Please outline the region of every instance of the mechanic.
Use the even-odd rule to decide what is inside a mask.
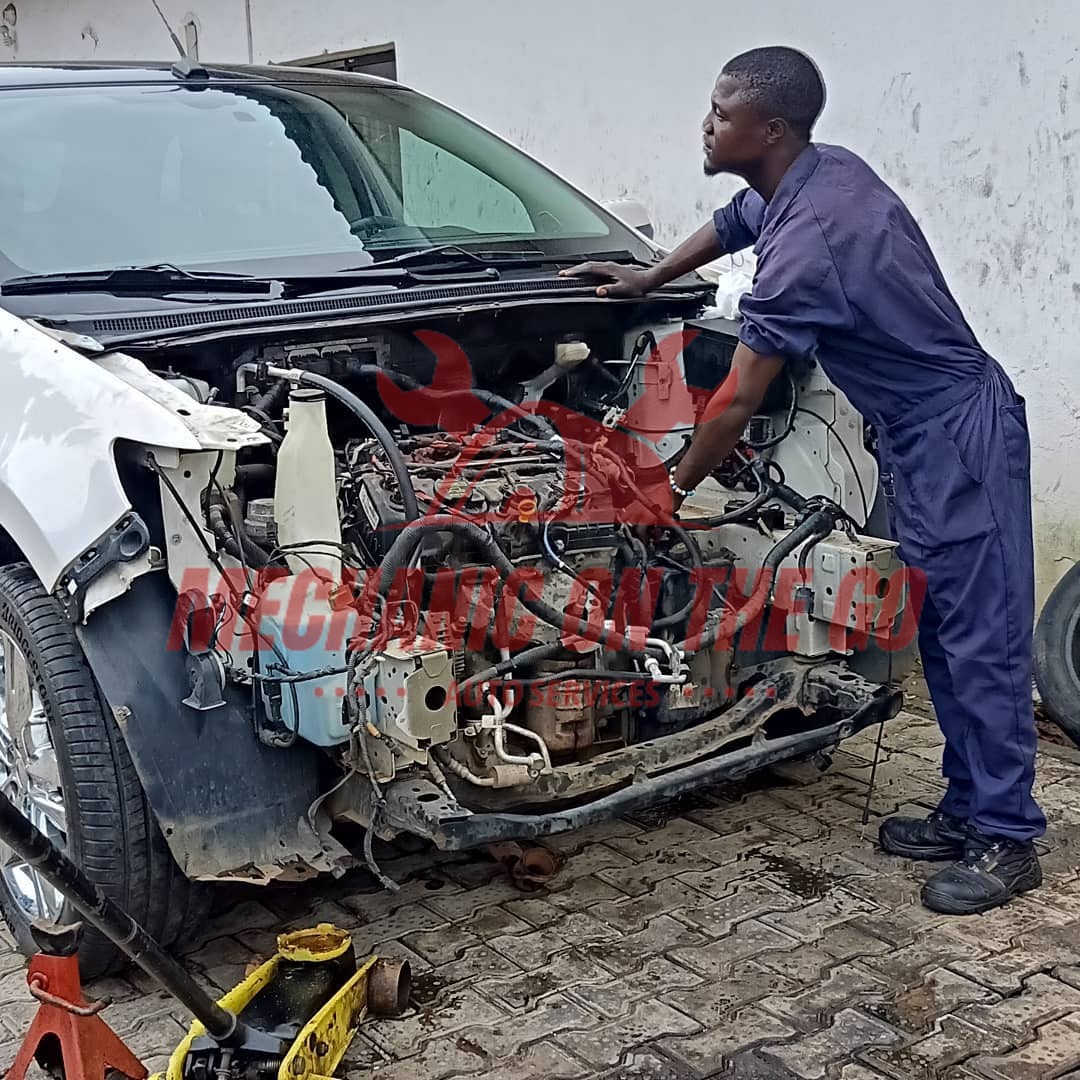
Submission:
[[[926,592],[919,623],[919,645],[931,697],[946,741],[942,766],[948,791],[929,818],[891,817],[880,825],[882,849],[905,858],[951,861],[923,885],[922,902],[935,911],[961,915],[988,910],[1042,883],[1034,839],[1045,832],[1046,821],[1032,794],[1036,737],[1031,691],[1034,579],[1030,492],[1030,452],[1024,400],[969,327],[919,227],[900,198],[854,152],[810,141],[826,90],[817,66],[799,50],[772,46],[743,53],[726,64],[715,85],[704,129],[705,173],[734,173],[748,183],[712,220],[653,267],[636,269],[613,263],[584,263],[563,273],[604,278],[599,296],[638,297],[723,255],[753,246],[758,262],[751,292],[740,300],[741,327],[730,373],[707,407],[688,450],[670,474],[675,509],[734,449],[770,384],[788,362],[813,355],[878,433],[883,483],[902,560],[925,575]]]

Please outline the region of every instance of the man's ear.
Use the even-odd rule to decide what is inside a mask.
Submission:
[[[773,118],[767,122],[765,129],[765,138],[766,144],[771,146],[782,141],[790,129],[788,124],[783,118]]]

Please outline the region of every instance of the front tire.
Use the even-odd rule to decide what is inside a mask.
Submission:
[[[1080,563],[1071,567],[1051,593],[1042,610],[1036,627],[1034,641],[1034,667],[1035,679],[1046,713],[1080,746]]]
[[[83,872],[165,946],[173,944],[206,912],[206,890],[189,883],[173,860],[150,809],[120,731],[102,699],[71,624],[28,565],[0,566],[0,790],[36,825],[63,849]],[[29,924],[39,917],[70,924],[81,916],[46,882],[0,842],[0,910],[20,949],[28,955],[35,951]],[[120,969],[127,962],[123,954],[100,934],[87,927],[79,953],[81,974],[87,979]]]

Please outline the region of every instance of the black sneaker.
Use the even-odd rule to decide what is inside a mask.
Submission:
[[[936,811],[927,818],[891,817],[882,822],[879,831],[879,843],[883,850],[889,854],[917,860],[941,861],[959,859],[964,853],[967,836],[967,823],[963,820]]]
[[[939,871],[924,884],[921,895],[923,905],[937,913],[960,915],[980,913],[1002,905],[1017,895],[1036,888],[1042,884],[1042,871],[1033,843],[985,836],[971,832],[963,857],[954,864]]]

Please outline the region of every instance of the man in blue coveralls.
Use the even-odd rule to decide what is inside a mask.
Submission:
[[[586,263],[563,273],[604,278],[599,296],[640,296],[722,255],[753,246],[758,262],[751,293],[742,299],[740,340],[719,398],[731,404],[698,427],[691,445],[670,476],[675,507],[730,454],[785,362],[812,354],[879,434],[883,489],[894,505],[894,526],[904,562],[924,572],[927,585],[918,634],[925,674],[945,741],[942,769],[949,786],[940,807],[926,819],[893,817],[882,822],[879,842],[888,853],[909,858],[952,862],[925,882],[922,902],[935,911],[961,915],[988,910],[1042,883],[1033,840],[1045,831],[1046,821],[1032,795],[1036,738],[1031,695],[1031,659],[1034,606],[1029,443],[1024,404],[1001,366],[982,348],[961,312],[919,227],[899,197],[858,156],[843,148],[811,143],[811,131],[824,105],[825,87],[815,64],[793,48],[769,47],[743,53],[723,67],[703,125],[706,174],[733,173],[748,183],[711,221],[656,265],[643,270],[610,263]]]

